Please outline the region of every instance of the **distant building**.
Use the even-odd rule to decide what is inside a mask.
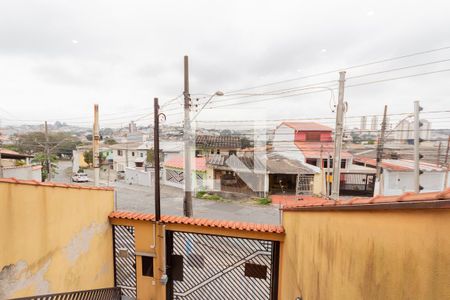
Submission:
[[[378,129],[378,117],[376,116],[372,116],[371,122],[371,126],[370,130],[373,131],[377,131]]]
[[[367,130],[367,118],[366,116],[362,116],[361,119],[360,130],[363,131]]]
[[[132,120],[129,124],[129,133],[136,133],[137,131],[137,127],[135,122],[133,121]]]

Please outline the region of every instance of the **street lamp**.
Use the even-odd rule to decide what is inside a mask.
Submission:
[[[220,91],[216,91],[215,93],[210,96],[210,97],[200,109],[197,113],[191,120],[192,121],[194,121],[196,118],[200,113],[212,99],[216,96],[224,96],[224,92]]]

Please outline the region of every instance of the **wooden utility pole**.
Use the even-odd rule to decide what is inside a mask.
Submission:
[[[158,222],[160,221],[160,170],[159,147],[159,107],[158,98],[154,98],[154,156],[155,174],[155,178],[154,182],[155,186],[155,221]]]
[[[51,181],[51,164],[50,153],[49,142],[48,127],[47,122],[46,120],[44,124],[45,142],[45,149],[46,161],[47,179],[46,181],[49,182]]]
[[[98,104],[94,104],[94,116],[93,137],[93,156],[94,178],[94,186],[98,186],[99,185],[100,163],[99,143],[100,139],[99,126]]]
[[[343,135],[344,117],[345,107],[344,100],[344,96],[345,76],[346,72],[343,71],[338,74],[340,75],[339,82],[339,88],[338,103],[336,111],[335,141],[335,145],[333,161],[333,172],[332,189],[331,198],[335,200],[339,200],[340,179],[341,155]]]
[[[183,206],[184,216],[189,217],[193,217],[192,202],[192,181],[191,158],[191,151],[192,153],[191,141],[192,137],[191,133],[190,114],[190,103],[189,80],[189,69],[188,56],[184,56],[184,119],[184,184],[185,192]]]
[[[381,194],[382,189],[381,182],[381,165],[383,157],[384,146],[385,134],[387,124],[387,105],[385,105],[384,110],[383,118],[382,122],[380,135],[378,141],[377,148],[376,169],[376,179],[378,182],[379,189],[378,194]]]

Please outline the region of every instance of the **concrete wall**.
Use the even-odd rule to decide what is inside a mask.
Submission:
[[[113,209],[114,195],[112,190],[108,191],[8,183],[0,182],[0,299],[90,289],[110,287],[114,286],[112,231],[107,216]]]
[[[390,171],[385,169],[383,172],[383,187],[384,195],[398,195],[406,192],[410,192],[414,191],[414,172],[404,172]],[[424,191],[423,189],[422,192],[431,192],[440,191],[444,189],[445,172],[424,172],[420,177],[420,185],[424,187]],[[378,189],[375,190],[378,192]]]
[[[153,186],[154,180],[154,169],[146,171],[144,170],[140,170],[133,168],[126,168],[125,171],[125,180],[127,184],[139,185],[146,186]]]
[[[282,299],[291,300],[301,296],[303,300],[364,299],[450,299],[450,236],[447,229],[450,228],[450,209],[430,209],[424,210],[337,211],[289,211],[284,213],[283,222],[286,233],[282,255],[281,267]]]
[[[14,178],[24,180],[35,180],[41,182],[42,180],[41,167],[39,166],[34,166],[28,165],[30,166],[26,166],[8,167],[3,169],[3,177],[6,178]]]

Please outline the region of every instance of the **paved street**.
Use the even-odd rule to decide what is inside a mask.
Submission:
[[[274,205],[268,205],[264,206],[252,203],[239,201],[219,201],[198,199],[194,199],[193,202],[194,217],[253,222],[259,223],[276,224],[280,223],[280,216],[278,206]],[[150,213],[154,213],[154,188],[127,184],[122,181],[118,182],[111,182],[116,191],[116,206],[118,210],[123,210]],[[161,188],[161,214],[183,215],[183,191],[179,189],[162,185]],[[57,173],[52,181],[59,182],[70,183],[70,176],[71,172],[65,171],[72,166],[70,161],[59,161],[58,175]],[[88,170],[87,172],[90,179],[92,179],[92,173]],[[81,183],[81,185],[92,185],[92,181],[88,183]]]

